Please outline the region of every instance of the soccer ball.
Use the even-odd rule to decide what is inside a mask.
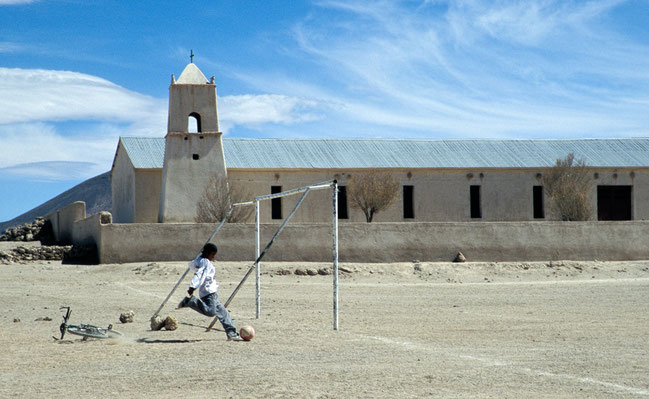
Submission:
[[[253,327],[249,325],[245,325],[240,329],[239,334],[242,339],[246,341],[248,341],[252,340],[255,334],[254,328]]]

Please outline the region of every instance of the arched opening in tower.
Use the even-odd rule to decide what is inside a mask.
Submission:
[[[201,125],[201,118],[199,114],[194,112],[193,112],[189,115],[188,120],[188,130],[186,130],[190,133],[197,133],[202,132]]]

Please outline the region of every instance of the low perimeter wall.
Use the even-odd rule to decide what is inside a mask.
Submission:
[[[641,221],[623,222],[476,222],[454,223],[344,223],[339,226],[339,262],[378,262],[451,261],[459,251],[470,261],[535,261],[558,260],[649,260],[649,222]],[[101,263],[119,263],[153,261],[177,261],[193,259],[217,225],[213,224],[104,224],[97,222],[97,230],[91,235],[98,238],[97,245]],[[292,225],[288,224],[264,258],[269,261],[310,261],[329,262],[332,258],[332,229],[330,225]],[[219,247],[218,260],[253,261],[255,256],[254,225],[225,224],[213,240]],[[263,250],[279,225],[262,225],[261,246]]]

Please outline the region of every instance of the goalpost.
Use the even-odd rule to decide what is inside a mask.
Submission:
[[[338,283],[339,279],[338,260],[338,189],[336,180],[331,180],[278,193],[255,197],[254,201],[245,202],[232,204],[224,217],[208,239],[206,243],[210,242],[225,222],[235,207],[255,205],[255,233],[256,259],[225,303],[224,308],[228,306],[252,272],[256,269],[256,318],[260,318],[261,310],[261,283],[260,262],[306,197],[310,190],[332,189],[332,257],[333,293],[333,330],[339,330]],[[278,229],[262,251],[260,251],[260,202],[293,195],[302,194],[295,206],[281,224]],[[188,273],[189,267],[178,281],[169,294],[152,317],[157,316],[166,303]],[[218,319],[216,316],[205,331],[210,331]]]

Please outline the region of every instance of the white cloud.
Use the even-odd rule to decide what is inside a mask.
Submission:
[[[164,102],[154,98],[130,91],[101,78],[76,72],[30,69],[16,69],[0,68],[0,90],[3,94],[0,98],[0,109],[4,109],[0,116],[0,124],[37,121],[88,120],[133,121],[147,117],[153,113],[158,113],[165,108]]]
[[[0,6],[8,5],[27,4],[32,3],[37,1],[39,0],[0,0]]]
[[[286,77],[280,79],[262,71],[249,82],[272,91],[343,104],[331,118],[345,117],[368,122],[367,128],[392,126],[397,135],[473,137],[488,135],[495,137],[519,137],[614,136],[646,134],[649,118],[643,105],[649,98],[649,48],[645,42],[631,42],[615,33],[615,27],[606,24],[607,13],[625,2],[620,0],[590,2],[538,0],[522,1],[427,1],[414,9],[396,1],[365,2],[351,0],[346,2],[322,1],[317,4],[337,16],[325,13],[321,19],[316,12],[293,29],[293,37],[298,48],[316,67],[318,81]]]
[[[219,114],[225,125],[259,125],[267,123],[282,124],[293,124],[308,121],[318,120],[319,116],[311,112],[319,105],[316,101],[301,98],[270,94],[263,94],[259,95],[234,95],[221,97],[219,104]]]
[[[0,68],[0,110],[0,173],[47,179],[69,178],[74,177],[87,178],[110,170],[119,136],[139,136],[162,137],[166,134],[168,100],[154,98],[131,91],[99,77],[75,72]],[[268,124],[287,125],[316,120],[319,116],[313,111],[319,106],[316,102],[302,98],[271,94],[223,96],[219,98],[219,114],[223,131],[231,131],[238,126],[252,126],[259,127]],[[76,120],[82,127],[74,124]]]
[[[37,181],[68,180],[84,179],[89,178],[88,169],[95,169],[95,164],[87,162],[36,162],[32,163],[24,163],[5,168],[0,168],[0,177],[4,174],[27,179],[33,179]],[[97,174],[90,174],[91,177]]]
[[[118,133],[109,126],[105,127],[98,126],[94,132],[69,136],[63,134],[52,124],[37,122],[8,125],[0,125],[0,138],[2,142],[0,149],[0,173],[30,177],[40,176],[45,179],[54,178],[84,178],[91,177],[109,170],[117,143]]]
[[[10,53],[15,52],[22,49],[23,48],[19,45],[15,43],[9,42],[0,42],[0,53]]]

